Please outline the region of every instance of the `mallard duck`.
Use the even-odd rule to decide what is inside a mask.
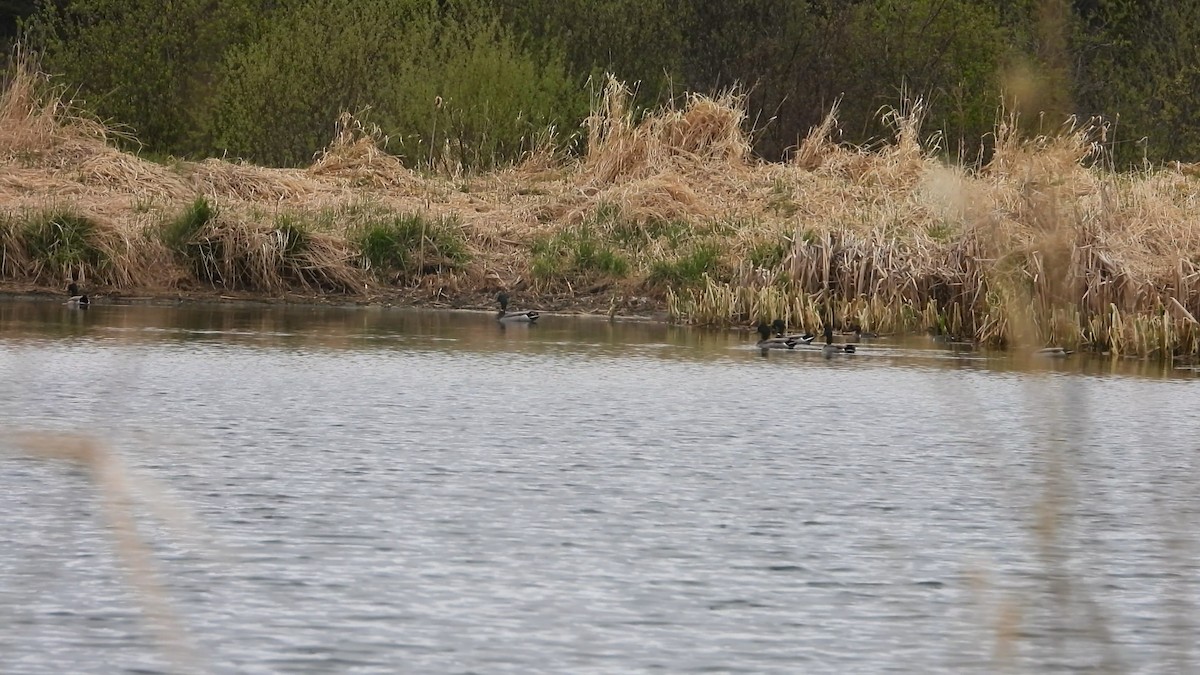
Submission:
[[[822,351],[828,355],[839,353],[845,353],[849,354],[857,352],[854,344],[833,344],[833,331],[832,326],[826,325],[824,332],[825,343],[822,347]]]
[[[856,323],[851,323],[846,330],[841,331],[842,335],[855,337],[857,339],[872,339],[881,337],[877,332],[867,331],[862,330],[861,326]]]
[[[86,307],[90,305],[90,301],[87,294],[81,294],[76,283],[71,282],[68,287],[68,292],[69,298],[64,304],[71,307]]]
[[[786,335],[786,324],[782,319],[777,319],[772,322],[772,327],[775,333],[775,337],[792,340],[797,344],[810,344],[816,336],[810,333]]]
[[[932,341],[943,344],[964,342],[963,338],[959,336],[940,332],[934,328],[930,328],[927,332]]]
[[[533,310],[522,312],[518,312],[508,313],[507,309],[509,298],[506,293],[502,292],[497,295],[497,301],[499,305],[499,310],[497,314],[497,321],[504,323],[534,323],[540,316],[538,312]]]
[[[760,338],[755,345],[762,350],[775,349],[794,349],[799,342],[789,337],[780,337],[772,335],[771,327],[764,323],[760,322],[756,328]]]
[[[1074,353],[1074,351],[1059,347],[1046,347],[1036,351],[1035,355],[1044,357],[1055,358],[1064,358]]]

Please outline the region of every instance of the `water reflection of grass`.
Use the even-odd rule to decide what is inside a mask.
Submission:
[[[1105,433],[1084,420],[1095,420],[1079,378],[1025,378],[1021,385],[1028,424],[1035,425],[1024,468],[1031,483],[1029,492],[1013,491],[1009,496],[1032,542],[1032,567],[1025,570],[1009,562],[1008,569],[988,570],[986,564],[968,569],[968,581],[993,635],[993,665],[1007,672],[1023,672],[1026,663],[1056,664],[1069,669],[1093,672],[1126,672],[1142,670],[1132,665],[1117,626],[1132,617],[1119,615],[1126,591],[1105,569],[1127,567],[1147,552],[1124,548],[1114,551],[1125,559],[1109,560],[1101,557],[1114,552],[1110,538],[1122,531],[1152,527],[1163,548],[1153,556],[1162,568],[1130,570],[1131,586],[1158,575],[1172,588],[1155,598],[1164,604],[1161,612],[1174,622],[1164,633],[1167,644],[1161,645],[1162,662],[1172,672],[1190,672],[1197,607],[1194,582],[1195,541],[1189,526],[1168,512],[1183,505],[1162,503],[1160,519],[1143,522],[1126,521],[1123,512],[1100,518],[1095,511],[1105,509],[1104,494],[1095,492],[1096,474],[1111,470],[1115,456],[1127,455],[1131,448],[1112,444],[1097,445],[1094,436]],[[957,387],[943,393],[965,419],[978,451],[994,457],[998,484],[1010,483],[1004,464],[1012,459],[987,420],[989,402]],[[1030,354],[1036,332],[1030,325],[1016,325],[1016,354]],[[1155,374],[1166,374],[1163,364],[1141,362]],[[1022,432],[1022,420],[1010,419],[1013,434]],[[1011,320],[1019,324],[1026,315],[1014,313]],[[1119,541],[1133,539],[1127,534],[1115,537]],[[1137,532],[1148,539],[1151,533]]]
[[[612,321],[597,316],[547,315],[540,326],[503,329],[495,323],[492,312],[354,307],[282,306],[255,303],[241,306],[222,304],[95,306],[85,312],[68,310],[57,302],[0,301],[0,328],[9,340],[44,337],[101,338],[140,344],[196,343],[235,344],[251,348],[356,350],[385,348],[488,353],[510,351],[518,341],[527,350],[544,349],[562,353],[564,343],[576,343],[582,355],[586,344],[605,344],[617,355],[625,345],[670,344],[674,349],[653,351],[663,358],[731,358],[740,354],[736,348],[753,344],[749,332],[681,326],[649,321]],[[859,362],[865,366],[888,364],[938,368],[971,368],[999,372],[1055,372],[1100,375],[1120,374],[1140,377],[1194,379],[1200,373],[1157,360],[1104,358],[1081,355],[1059,360],[1034,357],[1029,350],[991,350],[970,348],[964,353],[916,336],[892,336],[860,342]],[[803,354],[789,354],[776,357],[801,362]]]

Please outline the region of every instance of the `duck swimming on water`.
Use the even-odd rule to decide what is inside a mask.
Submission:
[[[756,328],[760,338],[755,345],[762,350],[777,349],[794,349],[797,344],[805,344],[788,336],[772,336],[771,327],[761,321]]]
[[[789,340],[793,340],[796,344],[810,344],[816,336],[807,332],[799,334],[786,335],[786,323],[781,319],[777,319],[771,324],[777,338],[784,338]]]
[[[856,352],[856,348],[854,344],[833,344],[833,330],[831,325],[826,325],[824,331],[825,344],[822,346],[822,350],[826,355],[830,355],[838,353],[842,353],[851,354]]]
[[[87,294],[81,294],[76,283],[72,281],[68,286],[68,291],[69,299],[63,304],[72,307],[86,308],[91,304]]]
[[[1043,357],[1056,358],[1064,358],[1074,353],[1074,351],[1059,347],[1046,347],[1036,351],[1035,355]]]
[[[499,310],[497,316],[497,321],[504,323],[532,323],[536,322],[540,315],[537,311],[533,310],[522,312],[515,312],[509,313],[507,310],[509,299],[508,295],[501,291],[497,296],[497,301],[499,305]]]

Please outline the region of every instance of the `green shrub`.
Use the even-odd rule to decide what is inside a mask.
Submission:
[[[568,73],[562,57],[549,47],[536,54],[497,20],[486,2],[456,2],[441,11],[436,3],[419,0],[331,0],[287,3],[255,42],[232,48],[225,57],[214,93],[214,111],[208,124],[214,145],[236,155],[272,165],[304,165],[333,138],[334,123],[341,113],[370,110],[370,122],[377,125],[410,166],[442,168],[444,163],[483,168],[516,160],[548,127],[574,128],[587,112],[586,92]]]
[[[458,218],[450,216],[430,219],[416,212],[372,221],[361,227],[353,238],[367,268],[408,278],[447,268],[459,267],[469,259],[465,240]]]

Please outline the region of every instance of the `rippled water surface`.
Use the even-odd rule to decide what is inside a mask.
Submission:
[[[0,302],[0,672],[413,673],[857,672],[1196,672],[1200,498],[1196,378],[1193,371],[945,350],[924,340],[876,340],[852,355],[828,359],[818,352],[758,354],[746,334],[547,315],[539,326],[501,328],[486,314],[379,309],[94,307],[76,312],[56,304]],[[78,462],[58,457],[89,442],[99,448]]]

